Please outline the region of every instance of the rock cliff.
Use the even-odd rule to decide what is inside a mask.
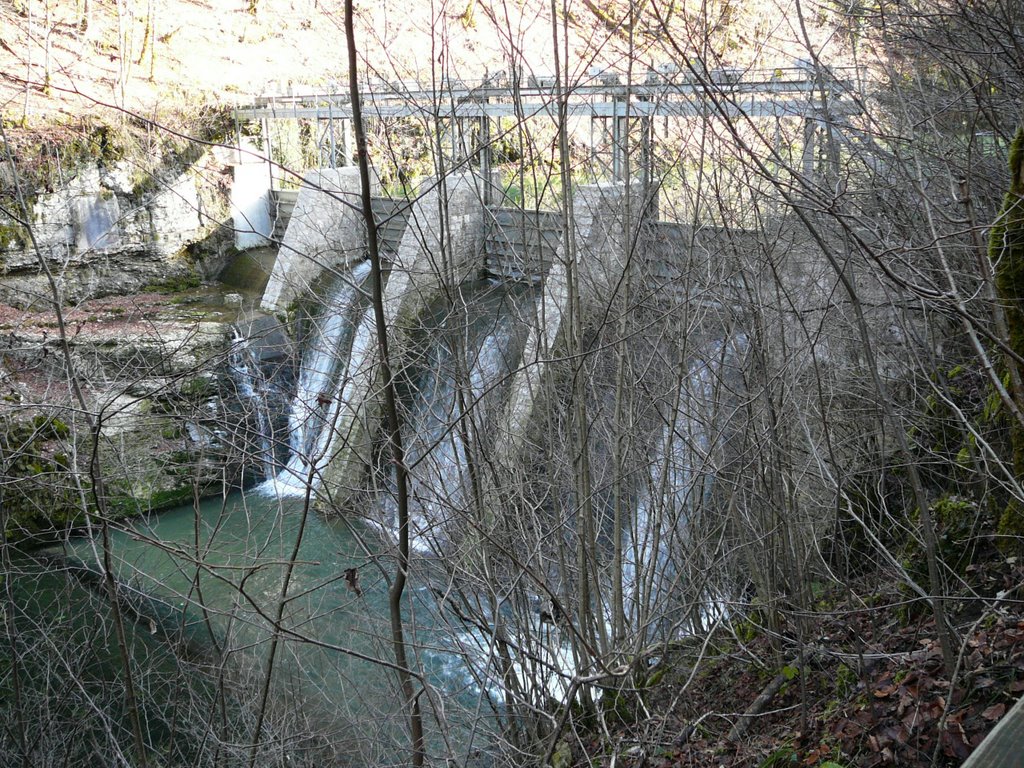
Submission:
[[[25,183],[22,208],[12,185],[4,185],[5,204],[0,215],[0,478],[0,521],[8,537],[22,541],[87,524],[87,513],[103,509],[116,516],[148,512],[257,479],[261,438],[238,393],[232,366],[236,323],[246,316],[245,298],[211,282],[235,254],[229,223],[230,168],[224,152],[209,150],[171,156],[156,165],[140,157],[92,158],[58,174],[61,183]],[[58,293],[56,303],[48,281],[52,275]],[[83,395],[84,409],[75,393],[76,385]]]
[[[51,301],[46,270],[55,278],[62,303],[69,304],[91,298],[132,293],[147,287],[193,285],[218,273],[233,253],[228,210],[229,169],[225,150],[207,151],[194,158],[170,156],[155,170],[145,170],[139,158],[124,158],[114,161],[91,160],[58,175],[58,183],[25,192],[23,209],[13,194],[5,195],[11,215],[0,212],[0,303],[35,309]],[[30,225],[38,250],[34,247],[26,222]]]

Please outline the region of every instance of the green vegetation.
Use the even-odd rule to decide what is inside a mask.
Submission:
[[[81,491],[87,490],[84,480],[73,471],[68,459],[70,428],[64,421],[39,413],[31,419],[18,421],[8,418],[0,419],[0,454],[3,458],[2,474],[6,479],[0,495],[5,533],[8,539],[17,540],[48,530],[73,526],[82,523]]]
[[[75,432],[69,423],[50,413],[39,413],[29,418],[0,417],[0,474],[5,480],[0,486],[0,518],[7,540],[14,542],[47,543],[56,535],[86,524],[86,512],[94,512],[96,508],[91,475],[72,464],[71,455],[88,456],[91,450],[80,442],[88,438]],[[200,482],[202,494],[211,481],[219,486],[220,476],[216,473],[203,482],[196,475],[196,456],[187,448],[152,454],[153,464],[129,480],[110,475],[106,484],[105,506],[108,519],[115,520],[173,507],[193,500],[195,483]],[[187,437],[179,421],[170,418],[163,427],[152,434],[137,434],[130,442],[141,455],[163,443],[152,441],[183,440],[179,445],[187,445]],[[198,376],[183,387],[184,395],[200,398],[209,393],[210,383]],[[101,463],[108,450],[105,442],[101,447]]]
[[[190,502],[194,496],[194,489],[190,486],[182,486],[167,489],[154,491],[148,495],[138,496],[127,493],[110,497],[107,502],[109,512],[116,518],[126,518],[148,513],[161,511]]]
[[[180,392],[183,397],[194,400],[209,397],[212,393],[213,387],[209,379],[204,376],[200,376],[188,380],[182,384]]]
[[[996,286],[1004,308],[1009,334],[1009,345],[1017,356],[1024,355],[1024,126],[1016,132],[1009,154],[1010,186],[999,216],[990,233],[989,253],[995,268]],[[1006,551],[1024,552],[1024,505],[1018,498],[1010,498],[999,520],[998,529],[1001,545]],[[1014,471],[1018,480],[1024,480],[1024,426],[1011,419],[1010,438]],[[1018,407],[1024,407],[1024,402],[1018,402]]]
[[[201,278],[193,270],[168,277],[162,280],[152,282],[143,286],[141,290],[144,292],[154,292],[164,294],[179,294],[199,287],[202,283]]]
[[[15,249],[25,248],[29,241],[28,231],[21,225],[17,223],[10,223],[0,222],[0,250]]]
[[[158,189],[161,170],[170,167],[187,167],[196,162],[207,149],[200,140],[218,141],[231,134],[233,128],[229,107],[199,100],[169,97],[165,102],[167,114],[157,116],[160,122],[178,130],[154,132],[148,120],[131,116],[118,120],[106,119],[101,116],[57,118],[8,129],[8,141],[16,159],[20,184],[24,194],[31,196],[56,190],[73,178],[80,168],[90,165],[111,169],[118,165],[130,167],[133,196],[142,197]],[[6,182],[0,184],[0,197],[13,197],[12,191]],[[0,249],[6,237],[0,229]],[[113,195],[113,191],[107,190],[101,194]]]

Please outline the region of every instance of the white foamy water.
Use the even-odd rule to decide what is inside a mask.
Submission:
[[[302,496],[317,486],[328,461],[333,428],[342,409],[349,406],[345,398],[352,395],[348,385],[352,378],[351,373],[361,367],[372,352],[372,329],[365,329],[365,314],[358,311],[362,301],[362,285],[370,273],[370,263],[364,262],[356,266],[348,277],[339,281],[326,300],[323,310],[313,325],[310,342],[306,344],[289,418],[289,436],[290,454],[286,465],[276,476],[257,487],[256,492],[268,495],[287,496]]]

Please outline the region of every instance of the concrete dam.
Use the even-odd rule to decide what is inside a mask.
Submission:
[[[488,428],[489,450],[506,465],[514,464],[536,438],[554,371],[569,349],[569,313],[580,312],[588,325],[605,322],[609,311],[659,315],[658,328],[683,307],[700,312],[700,334],[690,333],[690,349],[723,335],[727,326],[738,322],[734,307],[694,293],[692,255],[699,254],[705,270],[728,237],[734,248],[744,232],[689,231],[684,227],[651,221],[641,185],[612,182],[584,186],[574,192],[570,236],[566,238],[560,214],[486,205],[482,189],[487,182],[475,173],[464,173],[424,184],[423,193],[407,201],[374,197],[382,247],[390,266],[384,289],[385,318],[400,359],[414,354],[408,348],[422,343],[413,331],[438,301],[451,303],[460,286],[482,279],[493,285],[516,285],[532,295],[510,321],[518,328],[508,333],[519,336],[512,359],[503,354],[503,401]],[[282,314],[306,300],[328,307],[331,283],[348,286],[346,297],[334,311],[347,315],[348,337],[333,355],[350,358],[345,372],[306,396],[330,407],[330,440],[324,443],[313,482],[329,491],[334,504],[360,489],[369,467],[380,416],[373,345],[374,318],[357,298],[365,294],[366,233],[358,203],[358,170],[351,167],[310,171],[300,189],[261,303],[263,311]],[[481,350],[460,351],[476,360]]]
[[[511,553],[529,539],[538,542],[528,556],[555,584],[575,579],[557,561],[560,536],[586,538],[589,551],[616,551],[614,590],[637,622],[644,624],[687,567],[691,584],[702,584],[690,529],[723,513],[716,489],[729,472],[731,436],[743,420],[749,333],[824,305],[831,288],[827,266],[792,227],[761,225],[761,237],[741,227],[659,221],[658,186],[649,166],[657,119],[687,120],[700,113],[701,93],[694,85],[663,81],[645,85],[646,102],[606,85],[575,94],[569,110],[611,137],[605,180],[575,184],[558,211],[524,206],[492,170],[491,144],[478,142],[497,128],[512,96],[500,87],[469,89],[446,116],[446,172],[421,179],[409,194],[388,194],[379,179],[373,181],[372,207],[386,269],[382,311],[398,385],[413,513],[413,546],[426,553],[475,559],[483,539]],[[320,96],[239,109],[239,120],[316,120],[324,165],[278,191],[270,150],[240,151],[234,184],[236,244],[241,249],[270,241],[279,246],[260,309],[299,330],[301,353],[287,426],[269,440],[265,493],[298,496],[313,492],[324,509],[365,517],[386,530],[393,518],[394,475],[382,438],[382,387],[375,315],[370,302],[367,233],[361,205],[359,172],[350,163],[349,123],[345,101]],[[760,120],[796,119],[803,125],[802,170],[818,173],[815,138],[822,123],[850,110],[840,101],[821,106],[820,83],[772,76],[755,83],[718,79]],[[366,93],[373,120],[409,116],[426,95]],[[778,258],[776,275],[796,297],[792,307],[763,301],[765,286],[750,265],[770,262]],[[522,119],[540,119],[549,86],[538,82],[513,98],[538,98]]]

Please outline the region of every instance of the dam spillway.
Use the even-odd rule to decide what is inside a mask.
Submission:
[[[576,188],[570,215],[486,205],[484,190],[494,182],[470,172],[422,183],[419,195],[375,203],[374,212],[388,238],[382,308],[402,396],[401,409],[413,518],[413,546],[421,552],[443,555],[475,548],[478,536],[494,536],[512,520],[527,521],[538,530],[573,530],[583,507],[595,518],[594,545],[602,549],[622,535],[629,551],[600,601],[625,603],[638,626],[649,623],[653,605],[671,591],[664,566],[686,536],[679,530],[707,499],[697,490],[715,467],[713,428],[690,417],[682,427],[679,420],[702,395],[690,371],[741,322],[729,304],[694,294],[694,273],[721,280],[729,261],[707,262],[722,240],[742,241],[743,232],[691,231],[654,222],[643,185],[607,182]],[[321,414],[311,442],[293,435],[288,467],[267,490],[297,494],[311,490],[325,509],[359,515],[384,531],[392,526],[394,487],[380,433],[382,410],[375,318],[367,296],[365,231],[355,215],[358,180],[353,168],[313,170],[306,176],[263,299],[264,310],[282,312],[290,306],[309,306],[308,336],[295,398],[312,403],[305,411]],[[577,394],[588,402],[588,492],[573,486],[571,392],[581,380]],[[309,357],[337,324],[344,304],[346,343],[329,342],[330,387]],[[550,536],[535,554],[537,569],[554,583],[570,583],[577,577],[557,566]],[[637,432],[626,448],[609,437],[627,416]],[[624,385],[648,394],[616,405]],[[329,286],[348,286],[349,299],[339,303]],[[361,292],[362,311],[347,302]],[[624,479],[611,479],[626,466]]]

